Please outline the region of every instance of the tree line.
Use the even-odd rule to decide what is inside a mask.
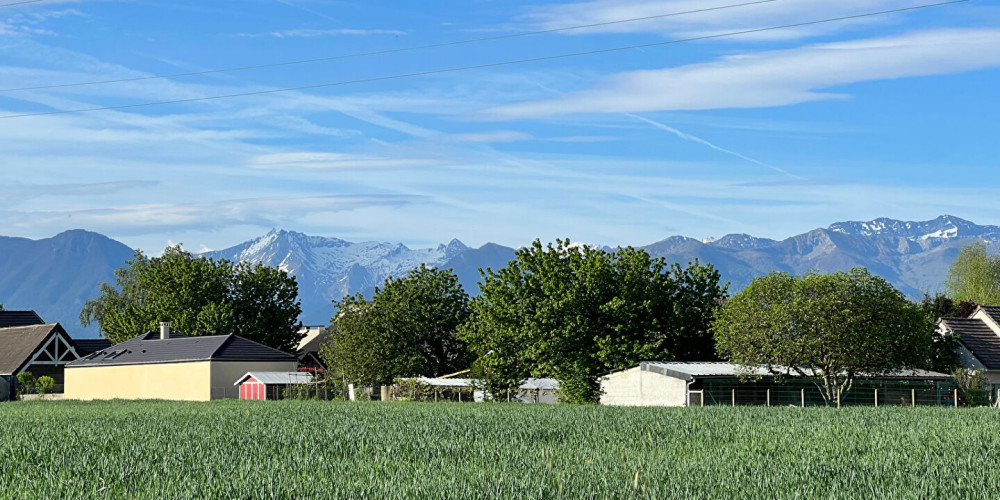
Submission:
[[[479,295],[469,296],[452,271],[421,266],[400,277],[389,277],[369,298],[359,293],[334,302],[330,341],[321,354],[333,375],[346,384],[386,385],[400,377],[439,376],[471,368],[471,375],[495,393],[515,389],[526,377],[553,377],[559,381],[564,402],[593,403],[600,397],[599,380],[603,375],[648,361],[710,361],[725,359],[743,366],[765,365],[775,374],[816,377],[830,402],[849,389],[855,377],[879,375],[903,368],[921,368],[949,372],[957,365],[955,338],[941,336],[934,325],[937,317],[966,315],[979,303],[1000,303],[1000,258],[979,244],[963,248],[948,274],[947,295],[926,296],[915,304],[885,280],[860,267],[847,272],[792,274],[776,271],[758,278],[733,297],[713,265],[671,263],[629,246],[610,251],[571,244],[567,239],[544,245],[538,240],[519,250],[504,269],[482,269]],[[158,321],[170,321],[176,331],[189,335],[236,334],[292,353],[300,339],[298,317],[301,313],[295,278],[284,271],[265,266],[197,258],[177,247],[170,247],[160,257],[148,258],[140,252],[116,273],[116,285],[102,284],[100,297],[85,304],[80,321],[98,323],[103,334],[116,343],[157,327]]]

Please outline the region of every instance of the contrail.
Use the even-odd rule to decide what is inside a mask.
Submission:
[[[677,129],[656,121],[631,113],[623,113],[627,116],[644,122],[661,129],[669,132],[683,139],[699,143],[718,151],[770,169],[788,176],[798,179],[803,179],[803,177],[793,174],[783,169],[760,161],[737,152],[721,147],[701,138],[688,134]]]

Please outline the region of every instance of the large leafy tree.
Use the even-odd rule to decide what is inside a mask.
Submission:
[[[598,377],[608,372],[629,367],[643,360],[714,360],[714,345],[708,329],[718,304],[725,296],[726,286],[720,285],[720,274],[710,266],[668,264],[662,259],[653,259],[643,250],[623,247],[614,252],[573,245],[566,239],[544,246],[537,239],[530,247],[520,249],[505,269],[482,271],[481,294],[472,301],[473,315],[462,331],[477,356],[476,371],[494,391],[515,388],[526,376],[553,376],[559,380],[561,399],[570,402],[594,402],[600,397]]]
[[[339,311],[331,320],[335,327],[331,335],[331,341],[322,353],[328,366],[341,373],[346,382],[377,385],[391,383],[395,378],[403,376],[438,376],[467,368],[471,360],[466,343],[457,336],[458,329],[469,317],[469,297],[451,270],[440,270],[422,265],[401,278],[387,278],[382,288],[376,288],[370,301],[360,294],[346,297],[334,305]]]
[[[747,368],[764,365],[772,374],[813,377],[828,403],[838,403],[859,375],[878,376],[903,368],[925,368],[931,366],[934,350],[935,320],[886,281],[862,268],[856,268],[848,272],[825,274],[810,273],[799,277],[777,272],[757,278],[744,290],[728,301],[719,311],[713,330],[720,355]]]
[[[966,301],[978,304],[1000,304],[1000,255],[990,252],[985,244],[981,242],[974,242],[963,247],[949,269],[945,283],[945,288],[949,296],[953,299],[960,302]]]
[[[138,250],[126,266],[115,271],[116,285],[101,283],[99,297],[86,303],[79,317],[84,327],[96,321],[104,337],[118,343],[155,328],[162,321],[169,321],[173,330],[191,336],[235,334],[287,352],[294,352],[300,338],[298,318],[301,312],[296,279],[283,271],[259,264],[239,263],[195,257],[178,246],[167,248],[161,257],[148,258]]]

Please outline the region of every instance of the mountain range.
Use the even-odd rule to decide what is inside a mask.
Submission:
[[[731,284],[730,292],[738,292],[755,277],[774,270],[802,273],[812,270],[828,272],[863,266],[886,279],[912,298],[940,289],[948,268],[961,247],[973,241],[1000,244],[1000,226],[980,225],[950,215],[927,221],[913,222],[884,218],[861,222],[840,222],[779,241],[739,233],[701,240],[675,236],[641,247],[655,257],[684,263],[694,260],[713,264]],[[389,276],[401,276],[421,263],[454,270],[466,290],[473,294],[478,293],[479,268],[502,268],[514,255],[515,249],[491,243],[473,249],[456,240],[429,249],[412,249],[399,243],[351,242],[335,238],[311,236],[291,231],[273,230],[264,235],[231,248],[203,253],[204,257],[261,263],[282,268],[297,276],[305,324],[325,324],[333,314],[331,302],[351,293],[369,294]],[[97,295],[100,282],[113,282],[113,269],[121,267],[134,252],[128,246],[96,233],[74,229],[43,240],[0,237],[0,302],[10,309],[35,309],[48,321],[59,321],[77,337],[97,336],[95,328],[82,329],[77,318],[84,301]]]

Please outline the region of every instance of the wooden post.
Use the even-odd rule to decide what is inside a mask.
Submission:
[[[911,407],[915,407],[916,406],[915,401],[915,389],[911,389]]]
[[[462,402],[462,389],[460,386],[458,389],[458,402]]]
[[[703,407],[704,405],[704,389],[703,389],[700,396],[700,405],[698,406]]]
[[[836,401],[837,407],[838,409],[841,408],[841,392],[838,387]]]
[[[955,409],[956,408],[959,406],[958,401],[958,389],[956,388],[953,393],[954,405]]]
[[[736,406],[735,395],[735,388],[733,388],[731,393],[732,405],[734,407]]]
[[[384,385],[380,385],[380,400],[383,401],[389,401],[390,397],[389,394],[389,386]]]
[[[878,406],[878,388],[874,389],[874,407],[877,408]]]
[[[766,394],[766,406],[771,406],[771,390],[772,389],[768,388]]]
[[[805,388],[801,389],[801,407],[804,408],[805,406]]]

